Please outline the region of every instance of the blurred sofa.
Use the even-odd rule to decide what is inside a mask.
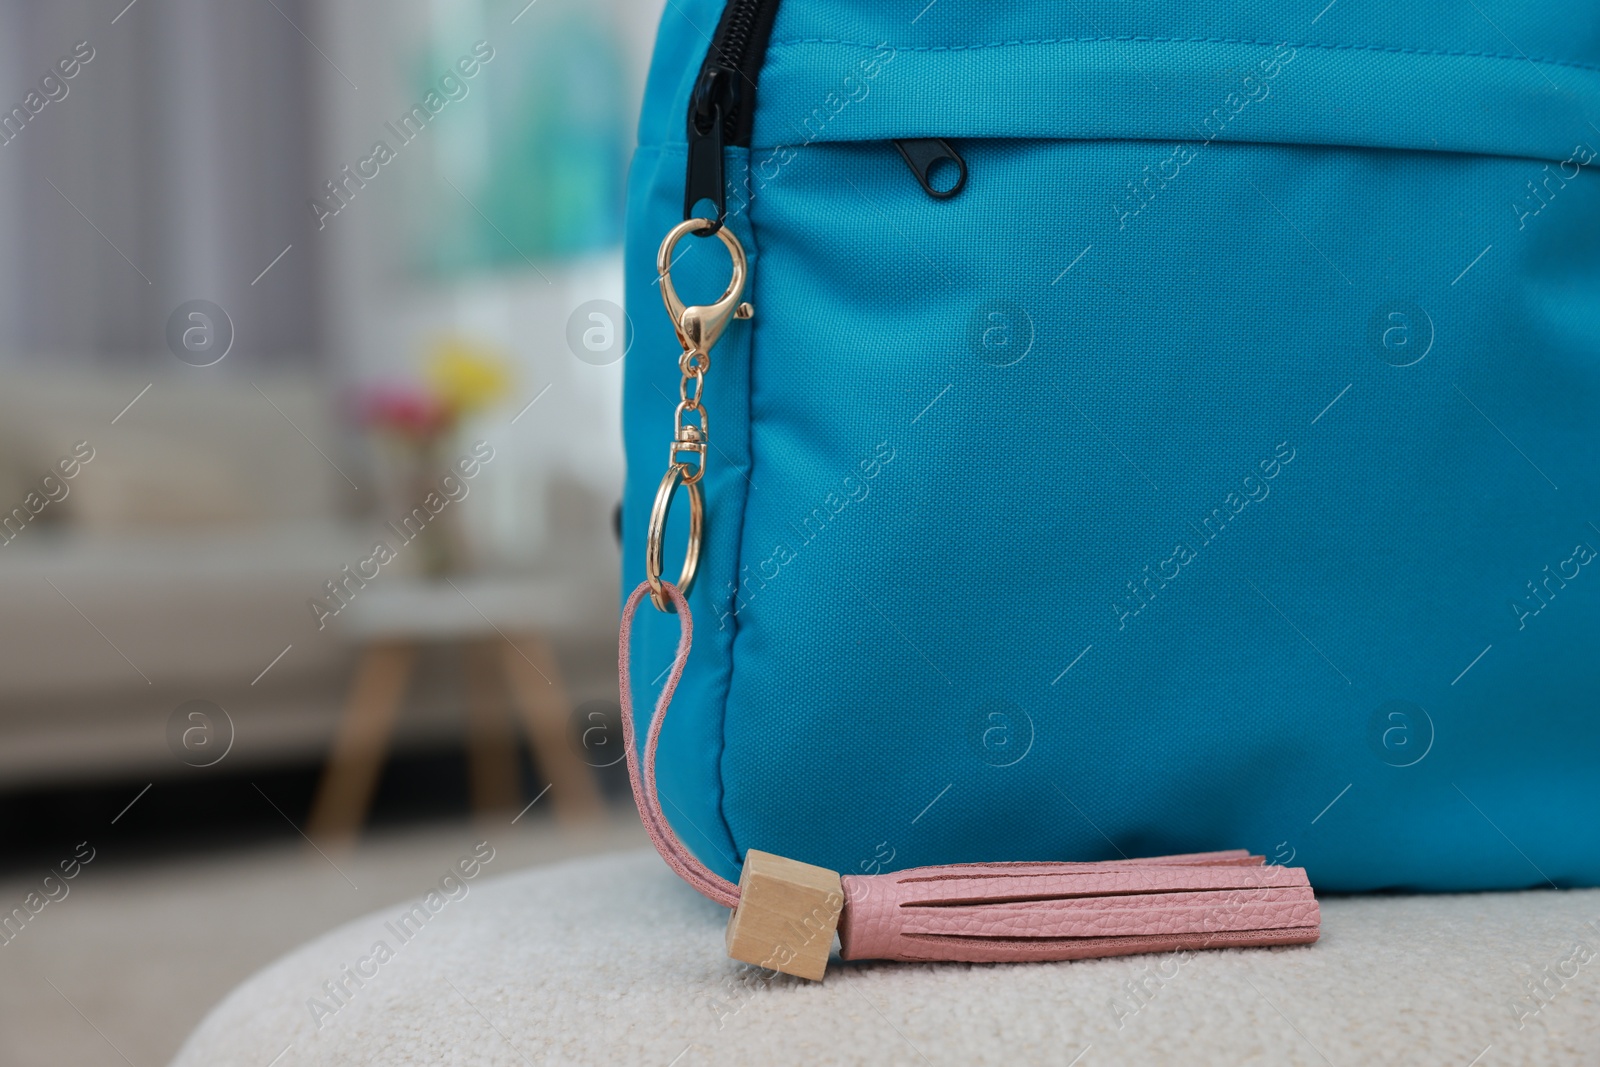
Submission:
[[[356,652],[334,627],[318,631],[306,600],[370,545],[381,518],[359,440],[340,426],[327,385],[310,375],[255,380],[187,375],[34,374],[5,370],[0,399],[0,512],[55,495],[24,527],[15,518],[0,549],[0,788],[19,788],[80,779],[192,773],[166,747],[166,718],[185,700],[210,700],[226,709],[237,733],[228,767],[319,758],[332,734]],[[607,532],[609,503],[575,486],[543,486],[552,520],[545,551],[578,586],[584,608],[554,641],[576,673],[575,698],[605,692],[615,600],[615,549]],[[451,686],[424,680],[401,724],[400,744],[460,734]],[[69,481],[60,477],[59,461],[84,441],[94,454]],[[42,483],[54,471],[59,485]]]
[[[352,511],[338,497],[340,478],[288,421],[327,449],[335,446],[328,413],[312,379],[262,382],[281,415],[247,382],[92,374],[39,375],[7,371],[0,401],[0,507],[10,514],[83,441],[93,456],[37,516],[0,546],[0,725],[0,782],[12,786],[177,766],[164,741],[165,717],[183,699],[207,699],[226,706],[242,733],[249,723],[272,724],[242,755],[319,746],[349,652],[334,642],[292,642],[304,610],[302,589],[315,589],[330,560],[360,540]],[[291,641],[296,647],[255,687],[248,684]]]

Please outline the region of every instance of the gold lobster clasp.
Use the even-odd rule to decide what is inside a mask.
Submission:
[[[742,301],[747,271],[746,257],[741,244],[727,227],[717,228],[716,234],[727,248],[732,260],[732,275],[724,294],[710,305],[684,305],[677,294],[670,275],[673,250],[682,237],[692,233],[699,234],[711,229],[714,223],[702,218],[691,218],[675,226],[664,239],[658,251],[657,266],[663,301],[672,320],[679,341],[686,352],[707,355],[720,338],[730,320],[735,318],[746,319],[752,316],[751,305]]]

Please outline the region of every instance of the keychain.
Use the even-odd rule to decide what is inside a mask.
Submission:
[[[710,353],[732,319],[749,319],[754,312],[750,304],[741,301],[748,267],[743,247],[730,230],[704,219],[690,218],[671,229],[658,250],[657,267],[662,297],[683,351],[679,359],[681,400],[675,412],[675,434],[669,450],[669,464],[655,496],[648,529],[646,570],[652,602],[659,611],[672,612],[675,607],[664,591],[662,558],[668,515],[678,487],[683,485],[689,496],[690,522],[686,555],[677,586],[687,594],[697,571],[704,528],[704,504],[700,483],[704,475],[709,432],[707,414],[702,402],[704,376],[710,366]],[[723,295],[713,304],[685,306],[677,295],[670,273],[674,248],[685,235],[714,231],[728,250],[732,260],[732,276]]]
[[[1050,961],[1185,949],[1301,944],[1318,940],[1320,911],[1304,869],[1264,865],[1262,857],[1243,850],[1104,862],[973,863],[919,868],[876,875],[848,875],[751,848],[745,850],[737,886],[705,867],[683,844],[665,818],[656,786],[655,763],[662,725],[689,656],[694,622],[685,598],[697,571],[705,521],[702,489],[709,429],[702,394],[711,351],[733,318],[751,318],[752,306],[741,301],[748,269],[742,245],[729,229],[692,217],[669,231],[656,259],[662,296],[683,350],[679,363],[682,376],[669,462],[652,507],[647,543],[647,579],[634,590],[623,609],[618,649],[624,743],[633,792],[646,831],[669,866],[705,897],[732,909],[725,939],[730,958],[814,981],[822,979],[837,932],[842,959],[990,962]],[[642,753],[635,739],[629,657],[632,622],[646,592],[657,609],[679,615],[680,635],[676,655],[648,727]],[[684,306],[671,282],[672,251],[683,236],[715,232],[731,254],[733,273],[724,294],[711,305]],[[680,484],[689,493],[690,525],[686,558],[677,584],[662,581],[662,553],[669,510]]]

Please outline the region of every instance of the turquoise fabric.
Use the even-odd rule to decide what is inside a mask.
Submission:
[[[856,873],[954,861],[1096,859],[1239,847],[1305,866],[1319,890],[1468,889],[1600,884],[1600,408],[1600,9],[1591,4],[1144,3],[783,1],[761,79],[752,147],[727,150],[730,223],[750,255],[753,320],[732,325],[711,358],[708,545],[694,592],[695,648],[661,745],[660,780],[668,818],[701,859],[731,878],[748,847]],[[670,441],[679,351],[654,283],[656,245],[682,214],[687,94],[721,4],[684,0],[665,13],[630,178],[626,271],[635,342],[626,365],[625,592],[642,579],[645,525]],[[968,187],[943,203],[925,195],[888,141],[911,136],[949,137],[969,163]],[[636,706],[646,715],[677,640],[677,619],[646,609],[635,647]],[[719,241],[689,242],[673,277],[689,299],[715,297],[728,271]]]

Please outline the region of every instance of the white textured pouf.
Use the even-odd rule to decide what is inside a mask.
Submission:
[[[1211,1064],[1594,1064],[1600,1061],[1600,890],[1323,899],[1323,941],[1312,947],[1212,951],[1054,964],[968,965],[832,964],[822,985],[765,974],[722,957],[724,912],[680,883],[653,852],[640,850],[481,881],[400,923],[410,905],[396,905],[340,928],[277,961],[232,992],[192,1034],[174,1062],[181,1067],[299,1067],[311,1064],[691,1064],[889,1063]]]

